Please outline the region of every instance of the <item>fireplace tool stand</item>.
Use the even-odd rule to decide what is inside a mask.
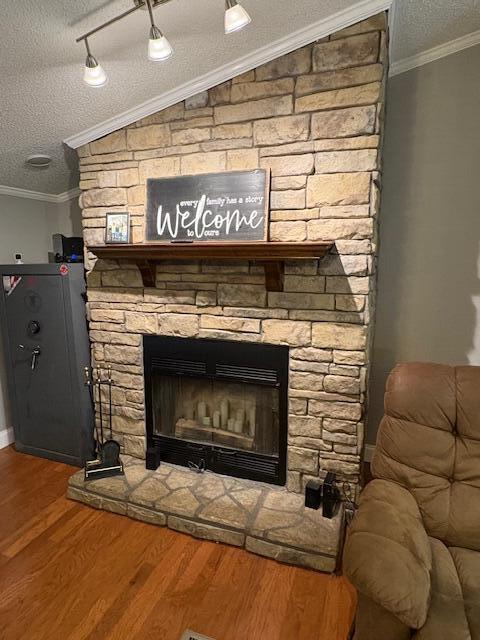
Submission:
[[[96,390],[98,397],[99,419],[98,424],[94,416],[95,444],[96,460],[86,461],[85,468],[85,480],[90,480],[125,474],[123,465],[120,459],[120,446],[118,442],[113,439],[112,426],[112,384],[111,367],[107,367],[106,378],[102,378],[102,371],[100,367],[96,367],[95,374],[89,367],[85,367],[84,371],[85,377],[85,385],[89,388],[91,401],[93,406],[95,417],[95,400]],[[103,406],[102,387],[108,387],[108,415],[109,435],[108,439],[105,439],[103,420]]]

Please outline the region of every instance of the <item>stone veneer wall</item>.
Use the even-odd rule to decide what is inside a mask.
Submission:
[[[288,489],[301,492],[306,480],[333,470],[354,484],[358,482],[362,445],[375,284],[376,222],[379,207],[381,135],[387,65],[386,15],[381,14],[269,63],[87,145],[79,149],[84,233],[86,245],[104,244],[105,212],[129,210],[132,221],[132,242],[141,243],[144,238],[145,186],[146,178],[258,168],[271,168],[270,241],[309,241],[327,239],[337,241],[334,253],[321,261],[286,264],[285,292],[266,292],[262,267],[242,262],[225,264],[203,262],[163,263],[157,269],[156,288],[144,290],[137,266],[127,262],[95,261],[95,255],[88,254],[88,303],[93,362],[114,365],[114,430],[127,454],[144,456],[144,406],[141,334],[203,337],[290,345]]]

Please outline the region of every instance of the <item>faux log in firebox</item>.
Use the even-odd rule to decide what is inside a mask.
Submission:
[[[143,336],[144,353],[147,455],[147,468],[156,468],[161,460],[187,466],[193,465],[219,473],[277,484],[284,484],[286,479],[288,360],[288,347],[203,339],[191,339],[163,336]]]
[[[163,260],[215,260],[228,261],[249,260],[263,264],[265,268],[266,290],[271,291],[283,291],[284,261],[289,260],[302,260],[321,259],[330,251],[334,244],[331,240],[321,242],[240,242],[236,243],[228,242],[157,243],[143,244],[89,246],[88,250],[93,253],[99,258],[112,259],[129,259],[136,262],[140,270],[145,287],[155,287],[156,264]]]

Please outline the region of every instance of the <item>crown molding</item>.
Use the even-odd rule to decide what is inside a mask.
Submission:
[[[56,194],[50,194],[36,191],[13,187],[10,187],[6,185],[0,185],[0,195],[4,195],[34,200],[37,200],[45,202],[54,203],[58,202]]]
[[[64,203],[79,197],[81,193],[81,190],[77,187],[64,192],[60,193],[56,195],[56,202],[59,203]]]
[[[397,37],[396,25],[397,17],[397,10],[398,0],[392,0],[391,5],[388,12],[388,41],[389,61],[391,61],[393,56],[394,45]]]
[[[310,25],[260,48],[230,63],[224,65],[193,80],[144,102],[101,123],[65,139],[64,143],[75,149],[175,104],[196,94],[209,89],[234,77],[293,51],[318,39],[324,37],[383,11],[390,9],[393,0],[363,0],[352,7]]]
[[[51,194],[30,190],[12,187],[5,185],[0,185],[0,195],[4,195],[40,201],[57,204],[64,203],[73,199],[80,195],[80,189],[76,188],[57,194]]]
[[[476,31],[443,44],[432,48],[418,54],[405,58],[394,63],[390,67],[390,76],[395,76],[458,52],[476,45],[480,44],[480,30]]]

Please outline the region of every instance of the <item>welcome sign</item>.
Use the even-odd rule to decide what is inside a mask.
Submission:
[[[261,169],[252,171],[239,171],[147,180],[147,203],[146,242],[255,241],[267,240],[268,218],[268,195],[269,173]]]

